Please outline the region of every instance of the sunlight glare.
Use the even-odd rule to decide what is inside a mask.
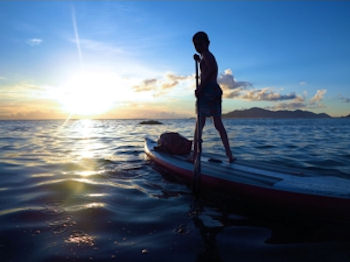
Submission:
[[[73,115],[93,116],[107,112],[109,110],[119,102],[122,101],[128,97],[128,88],[125,88],[126,83],[116,74],[108,72],[81,72],[83,73],[78,73],[71,77],[62,87],[59,97],[55,98],[62,104],[63,109],[67,112]]]

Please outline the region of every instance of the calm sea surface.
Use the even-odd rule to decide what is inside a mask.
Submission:
[[[96,120],[56,121],[0,121],[0,261],[176,261],[350,261],[350,224],[325,224],[308,221],[295,223],[287,220],[278,221],[243,215],[235,211],[234,203],[224,203],[220,200],[195,200],[190,188],[162,172],[144,156],[143,144],[145,135],[156,137],[164,131],[176,131],[191,139],[195,120],[162,120],[163,125],[140,125],[138,120]],[[238,158],[316,170],[327,170],[350,178],[350,119],[322,119],[318,120],[224,120],[234,153]],[[224,154],[219,136],[209,120],[204,131],[204,151]]]

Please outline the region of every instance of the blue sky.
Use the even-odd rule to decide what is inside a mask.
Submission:
[[[191,40],[193,34],[200,30],[206,31],[211,41],[210,49],[216,57],[219,67],[218,81],[224,91],[223,112],[256,106],[273,110],[284,109],[293,110],[298,109],[327,113],[334,116],[350,114],[350,17],[350,2],[334,1],[131,1],[62,1],[46,2],[42,1],[24,2],[0,1],[0,119],[33,118],[99,117],[106,118],[161,118],[194,116],[194,62],[192,58],[194,51]]]

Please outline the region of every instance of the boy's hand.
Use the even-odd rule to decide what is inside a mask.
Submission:
[[[195,88],[195,96],[198,98],[200,96],[201,92],[201,90],[199,86],[196,90]]]
[[[198,54],[194,54],[193,59],[194,57],[194,61],[195,59],[197,62],[201,62],[199,61],[201,60],[199,55]]]

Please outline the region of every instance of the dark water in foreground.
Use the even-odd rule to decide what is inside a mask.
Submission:
[[[316,223],[312,221],[294,222],[287,218],[276,220],[242,215],[235,207],[235,203],[224,203],[220,200],[199,199],[196,203],[189,187],[174,180],[167,174],[161,173],[145,156],[143,150],[143,139],[145,135],[157,136],[163,131],[175,131],[192,138],[194,120],[164,120],[161,126],[139,125],[137,120],[83,120],[70,122],[56,121],[0,121],[0,261],[177,261],[350,261],[350,224]],[[345,119],[327,119],[323,120],[224,120],[236,156],[242,159],[264,161],[278,164],[317,170],[327,169],[350,177],[350,121]],[[204,150],[223,154],[220,139],[209,120],[204,133]]]

